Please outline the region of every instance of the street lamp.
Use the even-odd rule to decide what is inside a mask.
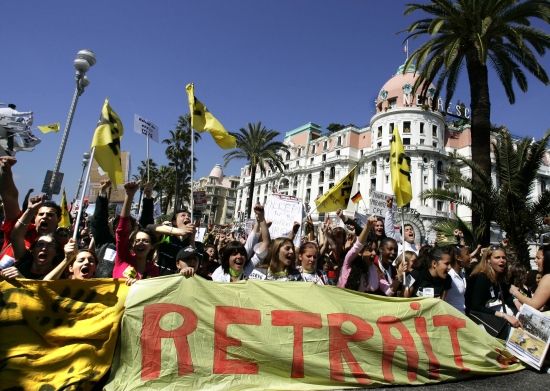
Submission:
[[[89,84],[89,79],[85,76],[88,69],[96,63],[95,54],[90,50],[85,49],[79,51],[73,63],[75,70],[75,77],[76,87],[65,125],[60,147],[57,155],[54,169],[49,180],[49,184],[45,182],[46,190],[45,192],[50,199],[55,190],[57,195],[59,193],[58,189],[62,181],[62,176],[58,179],[60,167],[72,122],[78,99],[83,93],[85,89]]]
[[[77,191],[74,197],[74,200],[77,200],[79,196],[83,182],[84,174],[87,166],[89,162],[91,156],[89,152],[85,152],[83,155],[82,164],[82,171],[80,179],[78,185]]]

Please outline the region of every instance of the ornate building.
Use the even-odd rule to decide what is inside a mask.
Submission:
[[[326,216],[316,213],[314,200],[333,186],[357,164],[359,169],[352,194],[360,190],[364,201],[358,204],[349,203],[347,212],[374,213],[373,200],[392,193],[389,163],[390,141],[394,125],[398,128],[407,154],[411,159],[411,177],[413,198],[404,219],[415,227],[417,239],[433,241],[436,234],[429,229],[435,218],[449,216],[451,212],[455,212],[464,219],[469,220],[472,213],[464,207],[454,211],[454,206],[446,202],[431,200],[422,201],[419,196],[424,190],[445,187],[445,170],[449,153],[455,152],[471,158],[471,138],[469,122],[469,109],[462,104],[450,105],[444,109],[442,98],[437,101],[437,110],[431,110],[435,90],[431,87],[424,98],[411,93],[416,78],[413,67],[403,73],[403,66],[382,86],[375,103],[376,111],[368,126],[361,128],[350,126],[332,133],[324,132],[318,124],[308,123],[285,134],[284,142],[289,146],[290,152],[285,157],[285,173],[257,174],[253,197],[255,202],[264,202],[270,192],[290,195],[302,200],[314,219],[323,220]],[[237,193],[237,205],[238,217],[244,218],[250,175],[248,167],[243,167]],[[547,155],[535,193],[540,193],[550,182],[550,158]]]
[[[218,164],[213,167],[208,177],[201,177],[194,185],[195,200],[199,200],[202,198],[203,202],[196,202],[194,208],[196,212],[201,214],[203,223],[226,224],[233,222],[235,218],[236,194],[240,179],[238,176],[224,176],[222,166]]]

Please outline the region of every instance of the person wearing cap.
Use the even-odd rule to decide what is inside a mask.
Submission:
[[[188,278],[193,276],[199,268],[200,264],[199,258],[192,246],[188,246],[178,251],[176,258],[176,267],[180,274]]]

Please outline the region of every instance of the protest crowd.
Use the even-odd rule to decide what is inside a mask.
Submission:
[[[196,227],[188,210],[174,210],[171,221],[155,222],[153,218],[153,198],[150,184],[143,184],[144,199],[139,220],[134,219],[129,212],[140,183],[134,182],[124,183],[125,197],[119,216],[109,216],[109,180],[102,183],[93,215],[85,216],[78,227],[58,228],[63,213],[60,206],[43,196],[28,194],[23,205],[19,206],[19,192],[13,178],[16,161],[12,156],[0,157],[0,194],[3,206],[0,275],[4,279],[29,279],[46,280],[63,279],[120,278],[130,285],[141,279],[178,273],[187,278],[197,275],[214,283],[230,283],[248,279],[310,282],[320,285],[330,285],[375,295],[399,297],[433,297],[443,300],[478,323],[493,325],[496,331],[490,333],[504,339],[510,327],[522,327],[514,315],[523,302],[542,311],[550,309],[550,247],[544,246],[536,251],[537,270],[527,271],[503,243],[485,248],[470,248],[459,230],[455,231],[456,243],[449,245],[418,245],[413,227],[405,225],[403,234],[394,229],[393,198],[387,198],[387,212],[385,218],[372,216],[363,227],[338,210],[339,223],[329,219],[316,226],[310,218],[289,225],[287,237],[271,238],[263,206],[258,204],[253,209],[255,224],[250,232],[228,226],[209,226],[202,242],[195,241]],[[302,234],[298,246],[295,238],[302,227]],[[76,241],[70,234],[77,229]]]

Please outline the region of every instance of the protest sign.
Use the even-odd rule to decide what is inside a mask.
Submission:
[[[42,281],[16,279],[11,281],[0,281],[0,356],[1,360],[0,383],[2,389],[49,390],[70,389],[91,390],[110,368],[119,330],[119,324],[128,287],[121,281],[111,279]]]
[[[549,348],[550,344],[550,318],[544,314],[525,304],[523,304],[516,316],[521,323],[521,328],[513,328],[509,335],[505,346],[517,357],[538,370],[540,370]]]
[[[252,281],[228,284],[211,282],[197,277],[166,276],[158,278],[139,281],[132,286],[122,323],[120,351],[113,363],[111,376],[105,390],[161,389],[169,384],[172,389],[198,390],[247,389],[325,389],[406,384],[414,385],[513,372],[524,368],[505,350],[503,342],[490,336],[462,314],[441,300],[428,298],[396,299],[370,295],[312,283]]]
[[[195,241],[202,242],[206,233],[207,228],[205,227],[198,227],[196,228]]]
[[[134,130],[136,133],[144,135],[158,143],[159,141],[159,133],[158,126],[152,122],[136,114],[134,116]]]
[[[266,220],[272,222],[269,230],[271,238],[273,239],[284,236],[288,236],[292,229],[294,222],[301,223],[303,218],[303,203],[295,197],[275,194],[272,194],[267,196],[266,202],[264,206]],[[299,247],[301,238],[301,227],[300,230],[294,239],[294,244]]]
[[[393,198],[393,195],[381,192],[375,191],[370,191],[370,198],[369,213],[372,215],[380,216],[384,217],[387,210],[386,204],[386,200],[389,196]]]

